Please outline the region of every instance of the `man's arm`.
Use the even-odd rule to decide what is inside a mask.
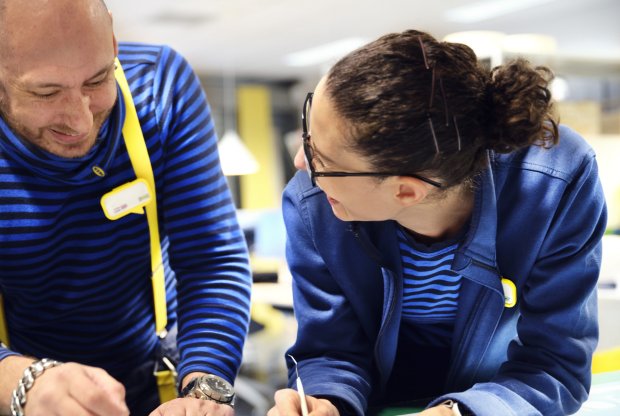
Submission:
[[[239,369],[244,341],[248,330],[251,277],[245,240],[237,222],[236,211],[220,166],[215,130],[209,106],[199,80],[187,62],[170,48],[162,48],[157,70],[154,97],[156,104],[155,111],[159,126],[159,139],[162,144],[163,163],[153,163],[163,226],[169,239],[170,267],[176,272],[179,329],[178,342],[181,359],[178,369],[179,375],[183,380],[191,372],[203,372],[217,375],[232,383]]]

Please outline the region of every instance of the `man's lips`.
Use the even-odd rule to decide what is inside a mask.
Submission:
[[[56,141],[62,144],[74,144],[82,142],[85,138],[87,134],[68,133],[53,129],[49,129]]]

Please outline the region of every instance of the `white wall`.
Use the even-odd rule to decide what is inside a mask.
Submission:
[[[603,187],[605,193],[609,216],[608,219],[608,228],[617,230],[620,229],[620,135],[600,135],[596,136],[587,136],[586,139],[593,147],[597,155],[597,160],[600,172],[600,176]],[[620,257],[620,251],[615,254]]]
[[[620,314],[620,236],[616,235],[606,235],[603,239],[603,259],[601,272],[599,280],[599,317],[600,337],[598,349],[603,350],[609,349],[613,347],[620,347],[620,326],[619,322]]]

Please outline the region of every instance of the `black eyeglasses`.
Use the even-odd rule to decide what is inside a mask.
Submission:
[[[393,172],[351,172],[329,171],[323,171],[317,172],[313,165],[314,153],[310,143],[309,122],[309,117],[313,94],[311,91],[307,95],[303,106],[302,115],[302,137],[306,166],[313,186],[316,186],[316,177],[348,177],[363,176],[376,177],[399,176],[404,176],[416,178],[440,189],[444,186],[440,183],[419,175],[410,173],[405,174]]]

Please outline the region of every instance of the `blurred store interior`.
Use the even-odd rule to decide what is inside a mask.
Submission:
[[[561,121],[579,131],[595,148],[609,208],[609,231],[604,242],[603,271],[600,280],[601,350],[620,346],[620,333],[615,322],[620,314],[620,181],[617,167],[620,157],[620,0],[450,0],[430,2],[415,0],[317,0],[304,2],[280,0],[181,0],[174,2],[163,0],[106,0],[113,14],[117,40],[165,44],[172,46],[184,55],[201,78],[212,109],[221,143],[221,157],[239,208],[239,217],[250,243],[255,280],[253,299],[253,328],[247,343],[241,377],[237,384],[248,404],[246,414],[260,414],[271,405],[273,391],[285,384],[284,352],[295,338],[295,323],[291,308],[290,279],[284,260],[284,228],[280,215],[280,196],[286,182],[294,173],[291,155],[301,143],[299,131],[301,108],[305,95],[336,60],[353,49],[383,34],[412,28],[430,32],[436,37],[470,44],[481,59],[493,66],[518,55],[551,67],[556,75],[553,91]]]

